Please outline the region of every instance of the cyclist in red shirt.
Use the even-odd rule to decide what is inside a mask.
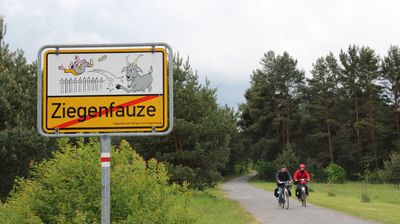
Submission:
[[[297,184],[296,192],[296,196],[300,199],[301,195],[299,192],[301,192],[301,185],[305,185],[306,189],[306,193],[308,196],[308,188],[307,184],[310,179],[311,178],[309,173],[306,169],[306,168],[305,164],[301,163],[300,165],[299,163],[299,169],[297,169],[293,176],[294,182],[296,184]]]

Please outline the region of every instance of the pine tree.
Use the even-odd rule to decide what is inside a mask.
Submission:
[[[334,161],[334,152],[332,138],[333,132],[332,128],[334,121],[332,113],[333,113],[333,108],[337,106],[337,99],[338,85],[337,83],[340,70],[339,69],[336,59],[331,52],[328,56],[319,58],[313,66],[311,73],[313,75],[312,79],[308,79],[309,86],[308,91],[310,91],[309,106],[310,107],[309,112],[315,119],[319,119],[325,123],[325,131],[322,127],[317,131],[317,136],[325,137],[325,142],[328,147],[329,151],[330,162],[333,163]],[[316,133],[312,133],[312,135],[316,136]]]
[[[12,187],[14,180],[17,176],[22,177],[26,176],[31,165],[36,162],[48,157],[53,148],[49,139],[39,136],[36,131],[36,65],[27,63],[22,51],[12,52],[3,42],[0,47],[0,199],[4,199]]]
[[[272,160],[280,151],[285,146],[290,148],[293,140],[293,130],[297,121],[297,114],[299,110],[300,89],[304,83],[304,72],[297,68],[297,61],[286,52],[281,55],[275,56],[274,51],[270,51],[265,54],[261,61],[262,68],[254,71],[251,77],[251,86],[245,92],[246,103],[241,106],[241,119],[240,124],[243,131],[244,141],[250,146],[252,155],[254,160]]]
[[[393,123],[395,124],[397,138],[396,143],[396,147],[398,151],[400,147],[400,50],[398,46],[391,46],[388,51],[387,57],[386,55],[382,61],[381,66],[382,73],[386,86],[386,94],[388,95],[387,99],[389,102],[394,115]]]
[[[375,51],[368,47],[364,47],[350,46],[346,54],[343,50],[340,55],[341,61],[344,68],[343,71],[344,82],[345,86],[350,87],[351,96],[354,100],[356,119],[355,125],[357,133],[357,144],[360,150],[360,154],[362,157],[362,142],[360,128],[365,127],[369,128],[369,139],[368,144],[365,143],[372,152],[372,159],[375,163],[375,167],[379,168],[379,160],[376,131],[377,125],[375,116],[376,112],[377,102],[381,93],[381,88],[376,83],[379,77],[379,58],[375,53]],[[363,110],[365,114],[364,116],[360,116]]]

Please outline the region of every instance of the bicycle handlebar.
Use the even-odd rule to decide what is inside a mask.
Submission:
[[[289,185],[293,182],[291,181],[278,181],[277,183],[280,184]]]
[[[301,178],[297,180],[294,180],[298,182],[299,181],[307,181],[307,182],[311,180],[305,178]]]

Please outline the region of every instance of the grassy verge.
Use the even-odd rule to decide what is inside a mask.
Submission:
[[[362,184],[358,182],[351,182],[344,184],[338,184],[334,186],[336,197],[331,197],[327,195],[330,188],[329,184],[317,183],[310,183],[310,188],[314,191],[310,193],[309,202],[318,205],[339,211],[345,212],[358,217],[382,222],[384,223],[391,224],[400,223],[400,191],[393,188],[393,186],[386,184],[369,184],[367,191],[371,200],[369,203],[365,203],[361,202],[361,194]],[[257,179],[251,179],[251,184],[255,186],[266,190],[271,191],[276,187],[275,183],[262,181]]]
[[[253,224],[257,223],[252,216],[239,206],[239,204],[224,197],[224,193],[218,189],[208,189],[204,191],[196,191],[192,192],[192,196],[190,202],[189,208],[189,213],[195,217],[196,223],[203,224],[225,224],[240,224],[249,223]]]

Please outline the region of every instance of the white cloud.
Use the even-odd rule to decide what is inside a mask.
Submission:
[[[281,53],[286,50],[299,61],[299,67],[308,72],[316,59],[332,51],[336,54],[350,44],[367,45],[377,50],[378,54],[385,54],[390,44],[399,44],[400,30],[396,28],[400,21],[399,4],[396,0],[380,1],[375,0],[333,1],[322,0],[276,1],[256,0],[246,1],[234,0],[214,1],[210,0],[200,1],[158,0],[154,1],[144,0],[100,1],[78,0],[70,1],[34,0],[30,1],[16,0],[0,0],[0,13],[7,17],[8,31],[5,40],[11,47],[24,49],[29,60],[34,60],[38,49],[44,44],[147,42],[160,41],[169,43],[174,50],[190,56],[192,66],[199,71],[200,76],[207,75],[212,82],[218,83],[220,93],[225,91],[225,96],[229,97],[228,91],[221,83],[227,83],[231,86],[247,85],[251,71],[259,67],[259,62],[264,52],[271,50]],[[232,98],[225,101],[233,102]]]

